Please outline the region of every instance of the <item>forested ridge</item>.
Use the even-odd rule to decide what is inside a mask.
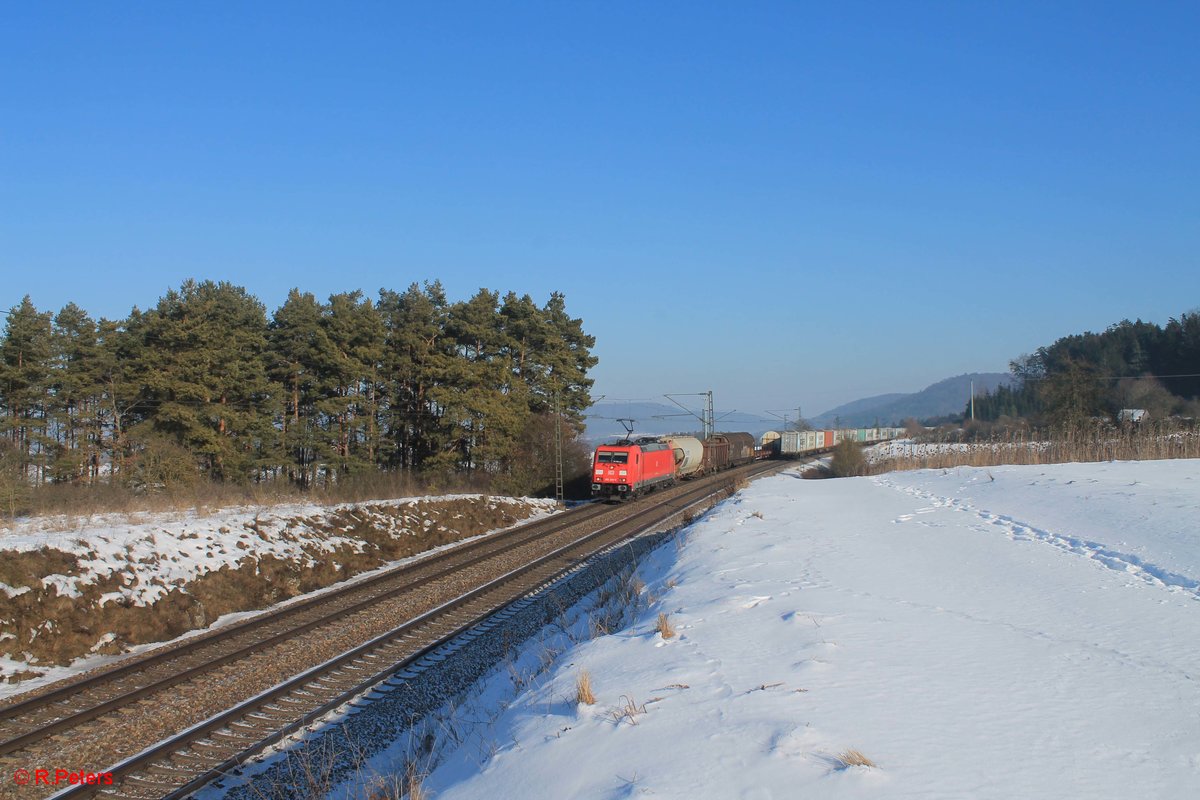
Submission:
[[[482,289],[466,301],[450,302],[439,282],[412,285],[402,293],[383,289],[375,301],[356,291],[332,295],[324,302],[296,288],[269,318],[264,304],[241,287],[222,282],[188,280],[145,312],[134,308],[125,320],[94,319],[73,302],[56,313],[37,309],[28,296],[7,313],[0,353],[0,468],[9,486],[109,483],[147,490],[203,480],[225,483],[286,482],[304,489],[372,471],[468,476],[499,491],[532,492],[552,482],[556,407],[570,454],[582,449],[575,444],[590,397],[593,338],[567,313],[563,294],[555,293],[540,307],[528,296]]]
[[[1062,338],[1010,363],[1015,382],[974,398],[974,416],[985,421],[1023,418],[1038,424],[1074,424],[1091,419],[1107,417],[1115,421],[1122,409],[1142,409],[1158,420],[1177,415],[1196,418],[1200,413],[1200,312],[1193,311],[1171,319],[1164,327],[1149,322],[1124,320],[1099,333],[1087,332]]]

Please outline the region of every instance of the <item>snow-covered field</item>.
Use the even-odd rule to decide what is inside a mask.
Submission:
[[[476,697],[495,706],[466,709],[491,743],[455,730],[472,744],[453,750],[423,783],[438,800],[477,798],[797,798],[1191,798],[1200,791],[1200,460],[922,471],[856,479],[801,481],[795,468],[754,484],[692,526],[681,544],[660,548],[639,569],[651,600],[630,628],[576,644],[530,684],[500,669]],[[576,703],[576,679],[584,669],[591,675],[596,704]],[[667,613],[677,635],[665,641],[653,625],[659,612]],[[875,766],[846,766],[843,756],[858,750]]]

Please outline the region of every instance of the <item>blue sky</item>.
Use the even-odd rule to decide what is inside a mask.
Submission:
[[[720,408],[821,410],[865,395],[914,390],[956,373],[1006,370],[1008,360],[1064,335],[1136,317],[1160,323],[1200,305],[1200,3],[266,3],[4,4],[0,38],[0,308],[29,294],[42,310],[74,301],[97,316],[122,317],[193,276],[242,284],[274,311],[294,285],[319,296],[441,279],[454,300],[485,287],[546,298],[556,289],[597,340],[596,395],[631,399],[714,389]]]

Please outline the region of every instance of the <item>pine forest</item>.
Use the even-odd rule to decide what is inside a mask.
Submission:
[[[460,481],[506,493],[534,493],[554,485],[556,422],[567,447],[568,473],[581,470],[583,411],[589,406],[594,340],[566,310],[564,296],[556,292],[540,307],[528,296],[482,289],[469,299],[450,303],[440,282],[414,284],[401,293],[382,289],[374,302],[358,291],[332,295],[326,302],[296,288],[269,318],[264,304],[240,286],[190,279],[145,312],[134,308],[125,320],[94,319],[73,303],[55,313],[38,310],[28,297],[8,312],[0,352],[0,471],[13,507],[13,495],[55,485],[119,486],[150,492],[202,482],[245,485],[281,483],[304,490],[331,486],[366,474],[395,473]]]
[[[1124,320],[1099,333],[1087,332],[1062,338],[1010,363],[1014,384],[974,398],[974,417],[986,421],[1030,420],[1037,425],[1072,426],[1096,419],[1120,420],[1123,410],[1138,409],[1157,422],[1175,417],[1193,421],[1200,416],[1200,311],[1191,311],[1169,320],[1164,327],[1149,322]]]

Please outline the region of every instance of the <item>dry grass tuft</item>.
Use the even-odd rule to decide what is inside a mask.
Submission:
[[[426,792],[420,780],[414,777],[409,780],[407,788],[406,797],[410,800],[427,800],[429,796]]]
[[[676,632],[671,623],[668,616],[664,613],[659,612],[657,620],[656,629],[661,635],[663,639],[669,639],[674,637]]]
[[[576,685],[576,704],[594,705],[597,702],[592,689],[590,673],[585,670],[578,675]]]
[[[621,695],[621,705],[612,711],[614,719],[618,723],[627,718],[632,724],[636,725],[638,716],[646,713],[646,709],[644,704],[639,705],[632,696]]]
[[[869,768],[877,768],[877,764],[858,749],[852,748],[845,751],[836,757],[836,761],[840,764],[842,769],[857,766]]]

